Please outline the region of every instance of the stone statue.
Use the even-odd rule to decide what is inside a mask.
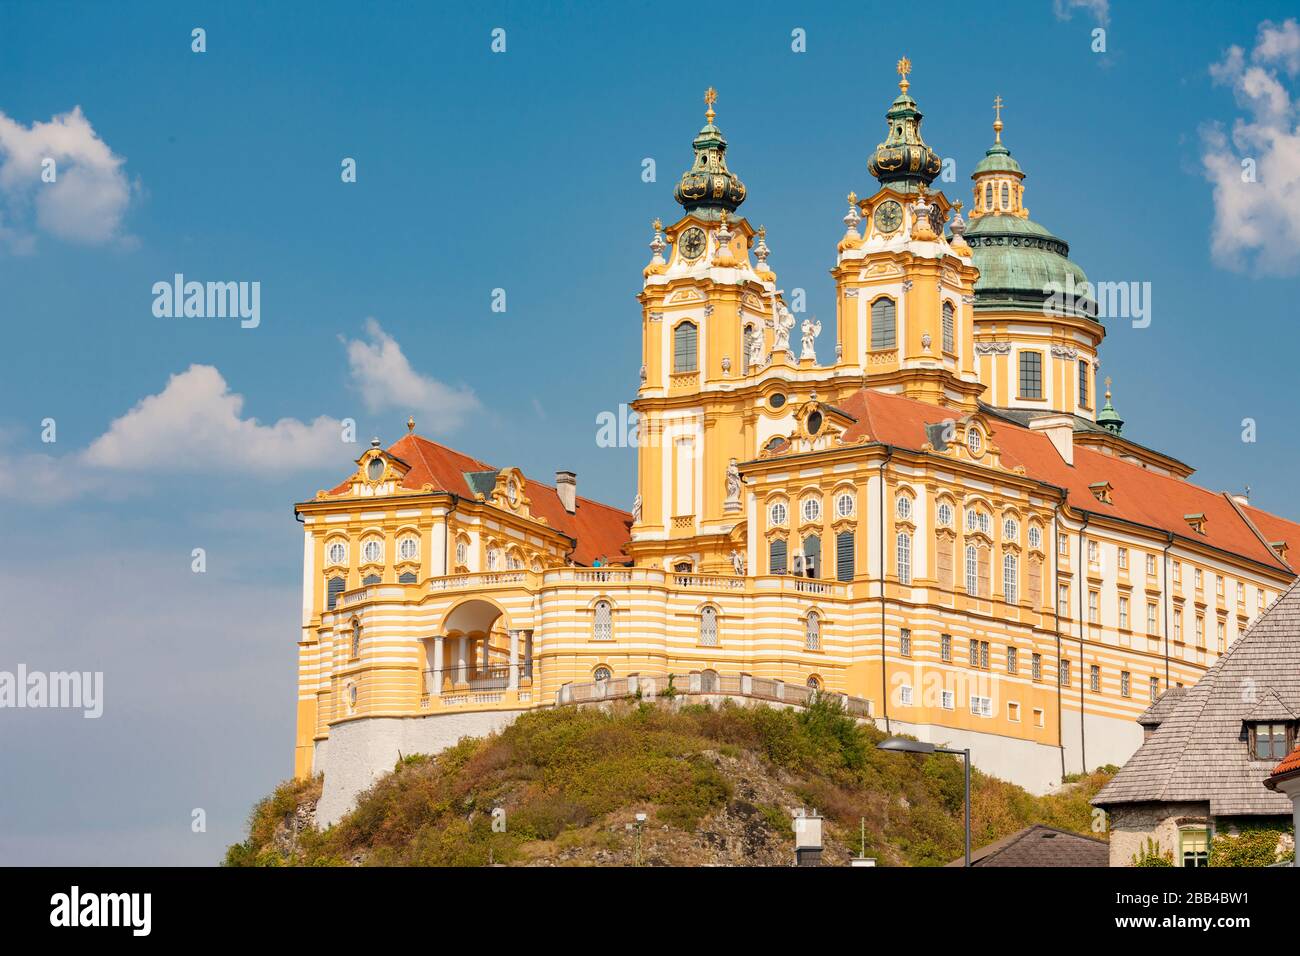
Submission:
[[[746,558],[744,554],[734,549],[731,550],[730,557],[735,574],[739,576],[744,576],[746,571]]]
[[[724,511],[740,510],[741,478],[736,458],[731,458],[727,467],[725,479],[726,497],[724,504]]]
[[[804,320],[801,326],[802,336],[802,347],[800,359],[816,359],[815,347],[814,343],[822,328],[821,323],[814,318]]]
[[[776,306],[776,314],[770,325],[774,332],[773,353],[782,351],[790,352],[789,337],[795,323],[794,317],[784,303],[778,302]]]
[[[763,363],[762,351],[763,347],[763,336],[760,330],[754,329],[750,329],[747,345],[748,355],[748,364],[750,369],[755,369],[761,367]]]

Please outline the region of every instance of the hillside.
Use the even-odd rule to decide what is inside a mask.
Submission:
[[[942,755],[920,757],[879,751],[874,746],[885,734],[845,716],[836,702],[824,700],[803,711],[766,708],[626,704],[609,709],[562,708],[528,713],[496,736],[463,741],[436,757],[408,756],[361,797],[355,810],[323,833],[311,823],[321,781],[287,781],[252,810],[248,840],[229,847],[225,865],[636,865],[787,865],[792,857],[791,808],[814,807],[825,816],[825,864],[843,864],[859,850],[860,819],[865,818],[867,854],[883,865],[939,865],[961,855],[963,773],[959,759]],[[976,848],[1035,822],[1090,833],[1091,809],[1086,802],[1110,777],[1102,770],[1043,798],[976,771],[972,778],[973,844]],[[491,811],[504,808],[506,831],[493,832]],[[649,814],[639,843],[632,824],[637,811]]]

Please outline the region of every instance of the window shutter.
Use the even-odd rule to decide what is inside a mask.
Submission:
[[[327,609],[334,609],[337,602],[338,596],[345,588],[345,580],[340,577],[336,577],[329,580],[327,591]]]
[[[872,303],[871,314],[871,349],[893,349],[896,344],[896,308],[893,300],[886,298],[880,298]]]
[[[770,543],[769,573],[776,574],[785,573],[787,568],[787,545],[785,539],[775,539]]]
[[[836,538],[837,580],[845,582],[851,581],[855,574],[854,553],[854,535],[852,531],[843,531],[838,534]]]
[[[810,535],[804,539],[803,548],[806,559],[812,559],[813,565],[813,577],[821,577],[822,573],[820,547],[820,537],[815,535]]]

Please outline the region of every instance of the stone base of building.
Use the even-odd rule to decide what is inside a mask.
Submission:
[[[331,726],[329,738],[316,743],[312,771],[324,774],[323,791],[317,806],[316,825],[322,829],[333,824],[354,807],[357,797],[393,768],[400,757],[415,754],[436,754],[466,737],[484,737],[511,724],[524,710],[497,710],[403,718],[381,717],[356,719]]]

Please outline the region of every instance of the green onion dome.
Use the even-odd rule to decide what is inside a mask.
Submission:
[[[724,212],[733,214],[746,197],[746,190],[739,178],[728,169],[725,156],[727,143],[721,131],[713,122],[715,115],[713,104],[716,100],[716,92],[711,86],[706,92],[706,124],[692,142],[695,156],[691,167],[683,174],[674,191],[674,197],[688,213],[693,213],[706,219],[720,218]]]

